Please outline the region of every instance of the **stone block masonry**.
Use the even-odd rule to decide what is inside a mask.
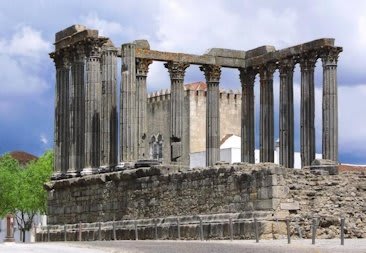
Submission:
[[[228,221],[231,217],[233,221],[233,236],[237,239],[254,239],[253,218],[259,219],[259,232],[262,239],[282,238],[286,235],[285,218],[291,218],[291,237],[296,238],[311,238],[311,223],[313,217],[318,217],[317,238],[338,238],[340,233],[339,226],[341,216],[346,219],[345,238],[366,238],[366,206],[364,202],[366,198],[366,175],[362,172],[342,172],[337,175],[315,175],[309,170],[291,170],[269,163],[253,165],[244,163],[230,166],[226,165],[189,170],[182,167],[170,165],[126,170],[121,172],[109,173],[55,181],[45,185],[49,192],[48,210],[49,224],[61,229],[51,229],[51,240],[62,240],[64,224],[76,228],[67,233],[68,240],[77,240],[77,227],[79,222],[83,222],[82,240],[95,240],[98,228],[92,228],[102,222],[103,239],[113,239],[111,222],[115,220],[117,225],[116,232],[117,239],[134,239],[135,223],[139,226],[139,239],[155,239],[155,230],[154,225],[158,223],[159,239],[174,239],[177,231],[177,217],[181,223],[181,239],[199,239],[199,219],[203,220],[203,232],[206,239],[229,239]],[[44,240],[47,229],[38,233],[39,240]]]
[[[156,218],[172,216],[248,212],[252,214],[256,211],[275,211],[280,202],[281,194],[288,192],[282,177],[283,169],[277,165],[270,164],[253,166],[248,164],[241,165],[207,168],[203,169],[189,170],[176,166],[161,166],[127,170],[118,172],[54,181],[47,185],[49,191],[48,212],[48,224],[68,224],[82,222],[110,221],[114,219],[118,220]]]

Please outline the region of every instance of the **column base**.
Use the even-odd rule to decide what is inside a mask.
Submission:
[[[60,172],[54,172],[51,177],[51,180],[58,180],[62,178],[62,173]]]
[[[77,177],[78,176],[78,172],[76,170],[72,170],[67,172],[67,177],[70,178]]]
[[[15,241],[14,237],[4,237],[6,238],[2,241],[5,243],[14,243]]]
[[[98,172],[98,168],[84,168],[80,173],[81,176],[85,176],[95,174],[99,173]]]

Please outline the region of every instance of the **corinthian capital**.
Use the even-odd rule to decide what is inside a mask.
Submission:
[[[207,83],[212,82],[216,82],[218,83],[220,79],[221,73],[221,67],[218,65],[204,65],[200,67],[200,70],[203,71],[205,76],[206,80]]]
[[[294,60],[291,56],[290,58],[286,58],[279,61],[279,69],[280,75],[285,75],[290,72],[293,72],[294,70],[295,61]]]
[[[273,74],[277,67],[275,63],[268,63],[264,65],[259,67],[259,71],[261,80],[268,80],[273,79]]]
[[[71,50],[72,54],[72,57],[74,61],[84,61],[85,55],[86,54],[85,45],[80,43],[77,44],[72,46]]]
[[[251,67],[247,68],[239,68],[240,74],[239,73],[240,80],[242,85],[254,85],[255,77],[257,73],[257,70]]]
[[[320,52],[320,56],[322,60],[323,66],[332,65],[337,65],[337,64],[339,53],[343,51],[344,50],[340,47],[329,47],[322,49],[322,51]]]
[[[106,42],[107,38],[87,38],[89,39],[84,42],[85,44],[85,52],[87,57],[90,58],[100,58],[101,54],[101,49],[102,45]]]
[[[152,62],[152,60],[148,59],[143,59],[137,58],[136,61],[136,75],[139,76],[147,76],[148,72],[149,66]]]
[[[174,80],[178,79],[183,80],[185,75],[185,71],[188,66],[189,68],[189,64],[188,63],[180,62],[176,62],[170,61],[164,64],[164,65],[168,70],[171,79]]]
[[[300,61],[299,59],[301,70],[301,72],[310,70],[314,70],[318,56],[317,52],[313,51],[312,52],[308,52],[303,55],[300,56]]]
[[[50,54],[50,59],[51,57],[54,61],[56,69],[64,68],[69,66],[70,62],[70,54],[69,52],[65,50],[60,50],[62,51],[58,51],[51,53]]]

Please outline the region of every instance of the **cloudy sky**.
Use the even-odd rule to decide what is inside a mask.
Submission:
[[[247,50],[263,45],[272,45],[279,49],[323,37],[336,38],[336,45],[344,47],[344,52],[340,55],[338,68],[339,94],[339,131],[340,161],[346,163],[357,163],[366,164],[366,14],[366,1],[295,1],[291,0],[235,1],[214,0],[202,1],[195,0],[117,1],[108,0],[100,1],[31,0],[25,1],[5,0],[0,2],[0,154],[14,150],[23,150],[39,155],[53,146],[53,114],[55,73],[53,63],[47,54],[53,50],[54,33],[73,24],[83,24],[91,28],[99,29],[101,34],[110,37],[116,45],[138,39],[148,39],[152,49],[202,54],[208,48],[217,47]],[[149,92],[169,87],[168,73],[161,63],[153,63],[148,78]],[[320,59],[317,64],[316,77],[316,101],[317,152],[321,152],[321,64]],[[223,70],[220,86],[225,89],[240,89],[238,70]],[[296,134],[299,135],[299,105],[300,97],[299,81],[300,75],[298,66],[295,68],[295,114]],[[205,79],[196,65],[187,69],[186,82],[199,81]],[[275,100],[275,111],[278,115],[278,99],[279,79],[276,71],[274,80]],[[256,103],[259,104],[259,90],[256,84]],[[279,136],[277,125],[275,136]],[[299,150],[298,140],[295,148]]]

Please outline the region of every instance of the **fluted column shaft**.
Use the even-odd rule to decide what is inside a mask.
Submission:
[[[90,41],[86,46],[86,67],[85,108],[85,167],[82,172],[83,175],[88,174],[95,173],[100,164],[100,127],[101,105],[101,80],[100,57],[100,46],[98,41]]]
[[[137,141],[137,129],[136,104],[136,66],[135,53],[136,45],[132,43],[127,44],[123,44],[121,48],[122,60],[122,81],[121,88],[120,111],[120,161],[133,161],[137,159],[137,150],[138,146]]]
[[[147,84],[146,82],[148,71],[149,66],[152,62],[152,60],[144,59],[136,59],[136,82],[137,98],[136,96],[137,104],[137,122],[138,154],[138,159],[147,159],[149,154],[147,149],[148,145],[147,132]]]
[[[69,150],[70,148],[70,154],[68,176],[75,176],[77,172],[82,170],[84,166],[84,109],[85,105],[84,96],[84,73],[85,57],[84,46],[80,45],[76,45],[72,50],[71,78],[70,89],[69,117],[70,143]]]
[[[275,70],[275,64],[268,64],[261,67],[260,70],[260,162],[274,162],[274,118],[273,95],[273,74]]]
[[[280,62],[279,72],[280,71],[280,108],[279,124],[280,130],[279,137],[280,135],[279,163],[287,168],[294,168],[294,120],[293,97],[293,77],[294,63],[293,59],[285,59]]]
[[[69,62],[67,53],[64,51],[58,51],[50,55],[54,60],[56,68],[56,77],[55,100],[55,115],[54,138],[55,143],[54,148],[54,177],[56,178],[67,173],[68,165],[68,151],[67,147],[68,129],[68,101],[69,93],[68,95],[69,81]]]
[[[184,119],[183,115],[184,109],[184,80],[185,70],[190,64],[179,62],[169,62],[164,65],[168,69],[170,76],[171,83],[170,102],[170,127],[171,135],[170,133],[171,157],[171,162],[180,162],[183,152],[182,140],[183,132],[183,123]]]
[[[219,108],[220,98],[219,83],[221,72],[220,66],[216,65],[204,65],[199,68],[204,72],[205,76],[207,85],[206,106],[206,165],[211,166],[220,160],[220,113]]]
[[[249,163],[255,163],[255,131],[254,100],[254,84],[256,73],[255,69],[249,68],[244,69],[240,69],[240,76],[242,91],[241,119],[241,161]]]
[[[301,75],[301,98],[300,119],[301,131],[300,135],[301,151],[301,157],[302,167],[311,165],[311,163],[315,158],[315,127],[314,123],[315,113],[314,74],[314,70],[317,58],[316,54],[309,53],[300,59]]]
[[[338,103],[337,80],[337,66],[338,56],[342,49],[340,48],[326,48],[321,54],[322,61],[323,65],[323,106],[322,115],[323,119],[322,144],[322,151],[323,159],[328,159],[338,163]]]
[[[109,167],[117,165],[117,158],[118,146],[117,142],[118,138],[117,133],[117,101],[116,97],[117,81],[117,49],[112,46],[107,46],[102,48],[101,59],[101,98],[101,132],[100,165],[104,167]]]

